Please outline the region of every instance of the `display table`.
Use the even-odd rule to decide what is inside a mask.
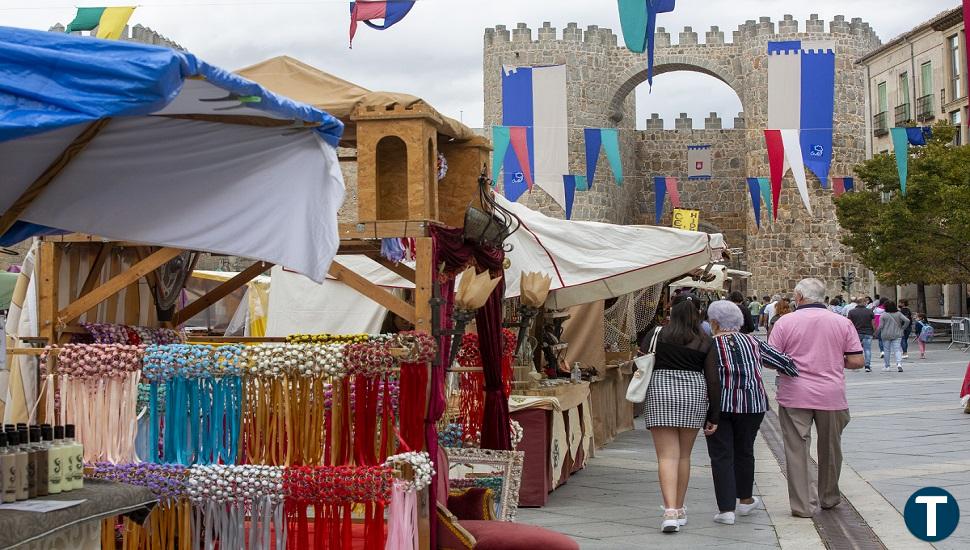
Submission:
[[[600,448],[612,442],[618,434],[634,429],[634,405],[625,399],[626,391],[632,378],[632,369],[628,363],[614,363],[598,369],[598,373],[591,382],[590,386],[594,440],[596,448]]]
[[[510,416],[523,427],[523,439],[518,448],[525,452],[522,480],[519,496],[519,507],[540,507],[546,505],[548,494],[567,481],[571,474],[585,467],[587,458],[593,455],[594,443],[592,413],[590,402],[590,383],[574,383],[560,379],[553,385],[532,390],[516,391],[509,397]]]
[[[73,549],[100,548],[100,521],[111,516],[145,512],[137,519],[142,520],[158,501],[147,488],[106,481],[85,480],[85,488],[30,500],[85,500],[80,505],[45,513],[4,510],[0,510],[0,548]]]

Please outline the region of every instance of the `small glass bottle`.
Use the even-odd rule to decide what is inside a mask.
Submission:
[[[68,423],[65,427],[65,443],[68,460],[73,462],[71,489],[79,489],[83,488],[84,468],[84,457],[83,446],[75,440],[75,425]]]
[[[48,428],[50,431],[45,430],[44,435],[45,439],[50,438],[51,442],[51,446],[48,451],[49,488],[48,489],[50,494],[59,494],[63,492],[64,465],[63,454],[63,426],[55,426],[52,428]]]
[[[5,503],[16,502],[16,496],[17,482],[16,473],[16,461],[15,456],[8,444],[6,432],[0,432],[0,500]]]
[[[20,501],[28,499],[28,454],[25,448],[26,442],[21,440],[21,436],[22,432],[18,431],[7,432],[9,441],[13,447],[13,451],[15,456],[15,462],[16,477],[15,482],[16,500]]]
[[[37,488],[36,484],[37,480],[36,465],[36,455],[37,451],[31,443],[28,427],[21,428],[18,424],[18,431],[20,435],[21,446],[27,454],[27,483],[28,499],[37,497]]]

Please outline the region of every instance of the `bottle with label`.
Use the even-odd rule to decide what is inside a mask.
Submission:
[[[573,366],[570,373],[570,377],[572,382],[582,382],[581,364],[577,361]]]
[[[8,444],[6,433],[0,431],[0,500],[5,503],[16,502],[16,463],[15,456]]]
[[[27,478],[26,483],[27,485],[28,499],[37,497],[37,489],[36,484],[37,480],[36,473],[36,450],[31,443],[28,429],[25,427],[21,428],[18,424],[18,429],[21,446],[27,455]]]
[[[76,431],[75,426],[68,423],[65,427],[65,445],[67,449],[68,460],[72,462],[72,478],[71,489],[79,489],[83,488],[84,462],[83,446],[75,440]]]
[[[12,445],[15,458],[15,489],[17,501],[27,500],[28,496],[28,454],[24,447],[26,443],[21,441],[21,431],[7,432],[10,444]]]
[[[55,436],[55,443],[57,443],[57,448],[58,460],[61,466],[61,486],[62,492],[67,492],[73,490],[73,460],[70,454],[69,445],[65,437],[65,426],[54,426]]]
[[[47,496],[49,492],[48,455],[49,453],[47,444],[43,441],[42,434],[42,426],[35,425],[30,428],[30,434],[31,442],[36,450],[35,457],[36,491],[38,496]]]
[[[48,451],[48,475],[49,485],[48,489],[50,494],[59,494],[63,492],[64,461],[63,458],[63,426],[55,426],[52,428],[48,427],[49,432],[45,429],[44,434],[45,439],[49,437],[51,441],[51,445]]]

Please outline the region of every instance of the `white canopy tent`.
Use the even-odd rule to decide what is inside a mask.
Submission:
[[[500,196],[495,196],[498,203],[519,217],[523,226],[505,242],[515,247],[507,256],[512,265],[506,271],[506,297],[519,296],[519,279],[523,272],[542,272],[552,277],[551,291],[546,306],[552,309],[560,309],[624,295],[673,278],[720,259],[726,246],[722,235],[651,226],[629,226],[583,221],[570,221],[547,217],[520,204],[510,202]]]

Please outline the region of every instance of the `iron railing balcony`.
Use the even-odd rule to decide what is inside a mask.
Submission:
[[[907,103],[902,104],[895,107],[895,126],[900,127],[911,121],[910,105],[907,101]]]
[[[873,131],[875,136],[883,136],[889,134],[888,117],[888,111],[883,111],[873,116]]]
[[[918,98],[917,103],[917,121],[922,122],[933,120],[935,118],[934,101],[934,96],[931,94]]]

